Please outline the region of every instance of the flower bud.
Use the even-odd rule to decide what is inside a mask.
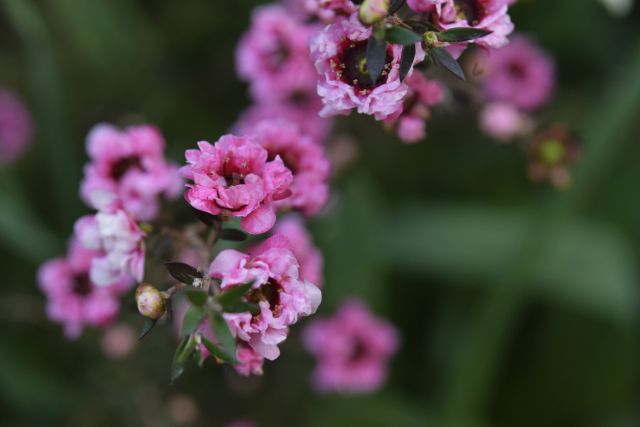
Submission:
[[[428,31],[423,34],[423,40],[426,46],[429,47],[435,47],[439,46],[439,42],[438,37],[436,32],[430,31]]]
[[[390,4],[389,0],[365,0],[360,6],[358,16],[361,23],[368,26],[377,23],[381,21],[387,16]]]
[[[165,299],[159,290],[153,286],[147,283],[142,283],[136,290],[135,295],[138,311],[143,316],[155,320],[159,319],[165,313]]]

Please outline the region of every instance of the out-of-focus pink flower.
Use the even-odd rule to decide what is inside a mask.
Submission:
[[[312,18],[317,18],[327,23],[332,22],[338,17],[343,16],[348,16],[357,11],[357,6],[350,0],[284,0],[284,5],[301,19],[306,20]]]
[[[476,28],[491,31],[492,33],[475,41],[478,45],[489,48],[500,48],[509,43],[508,37],[515,29],[508,13],[509,6],[514,1],[506,0],[438,0],[432,2],[435,7],[435,14],[438,25],[443,29],[460,28]]]
[[[302,133],[312,138],[315,143],[323,143],[327,137],[331,129],[332,121],[326,118],[322,118],[318,114],[322,107],[322,103],[316,93],[314,88],[313,92],[309,92],[306,99],[276,104],[257,104],[244,111],[233,129],[234,133],[243,135],[250,134],[257,124],[265,120],[285,120],[297,124]]]
[[[166,161],[164,157],[164,141],[160,132],[157,128],[147,125],[132,127],[122,130],[108,124],[99,124],[92,129],[87,138],[87,150],[90,160],[85,169],[85,175],[81,185],[81,196],[89,206],[98,209],[94,202],[96,193],[110,194],[113,202],[122,206],[137,219],[146,221],[154,219],[158,215],[160,195],[172,199],[179,196],[182,186],[177,166]]]
[[[257,142],[268,151],[269,160],[279,156],[287,167],[293,174],[293,181],[290,188],[292,195],[275,203],[280,209],[295,209],[307,215],[314,215],[326,204],[329,194],[327,181],[330,167],[322,145],[314,143],[312,139],[301,133],[297,125],[284,119],[271,119],[255,123],[253,129],[246,129],[249,133],[255,136]]]
[[[486,134],[503,142],[507,142],[519,136],[524,135],[532,130],[533,124],[530,118],[512,105],[508,103],[503,103],[497,102],[486,105],[480,114],[480,127]]]
[[[257,427],[257,424],[250,420],[244,419],[239,419],[241,420],[237,420],[233,421],[226,425],[226,427]]]
[[[479,58],[479,65],[485,69],[484,77],[484,92],[490,100],[506,102],[525,110],[537,109],[547,102],[551,96],[555,85],[555,67],[553,59],[544,51],[530,40],[521,35],[516,35],[508,46],[483,54],[487,56]]]
[[[397,351],[398,339],[396,330],[387,322],[372,315],[360,301],[350,300],[345,303],[332,318],[315,320],[305,329],[304,342],[307,349],[318,360],[313,376],[313,384],[320,392],[345,392],[358,393],[373,392],[382,386],[387,376],[387,365],[390,357]]]
[[[75,225],[75,233],[79,242],[88,249],[98,251],[101,255],[95,257],[92,261],[90,275],[92,282],[100,286],[105,286],[126,277],[132,277],[141,282],[144,274],[144,263],[145,255],[144,234],[130,215],[122,209],[117,209],[111,212],[101,211],[94,215],[88,215],[80,218]]]
[[[246,297],[248,301],[257,303],[260,310],[258,314],[244,313],[233,314],[229,313],[224,315],[232,333],[236,338],[246,343],[259,355],[269,360],[275,360],[279,355],[278,344],[286,340],[289,326],[296,323],[300,317],[311,315],[315,312],[321,300],[321,293],[318,287],[310,282],[301,280],[299,276],[299,264],[295,257],[290,243],[286,237],[277,235],[268,239],[248,254],[232,250],[224,250],[215,258],[210,267],[209,274],[213,277],[221,280],[221,286],[223,290],[247,283],[253,283],[253,287]]]
[[[0,89],[0,165],[14,162],[17,158],[21,156],[28,146],[30,142],[33,132],[31,116],[20,98],[15,93]]]
[[[275,100],[287,99],[299,93],[306,93],[315,86],[316,75],[308,53],[308,41],[315,28],[302,23],[283,7],[278,5],[259,7],[254,11],[250,29],[242,38],[237,50],[236,61],[236,67],[240,77],[250,82],[250,89],[253,96],[258,102],[274,103]]]
[[[430,13],[434,11],[436,6],[444,3],[449,0],[407,0],[407,5],[414,11],[420,13]]]
[[[414,73],[404,81],[409,86],[409,91],[404,102],[404,108],[400,116],[386,120],[385,124],[390,127],[395,126],[397,135],[403,142],[410,143],[415,143],[425,138],[426,134],[426,121],[430,116],[430,108],[442,102],[444,96],[444,92],[441,85],[435,81],[427,79],[422,73]]]
[[[299,275],[301,280],[305,280],[315,284],[319,287],[322,287],[323,281],[323,258],[322,254],[314,245],[302,219],[293,215],[289,215],[278,221],[274,229],[274,234],[279,234],[284,236],[290,241],[293,252],[300,265]]]
[[[238,362],[234,367],[238,373],[245,376],[254,375],[262,375],[263,373],[264,357],[255,351],[253,348],[241,341],[238,344],[236,352],[236,358]]]
[[[224,135],[213,145],[204,141],[198,143],[199,149],[187,150],[185,154],[188,164],[181,169],[183,176],[194,182],[187,185],[188,189],[185,194],[186,200],[195,208],[213,215],[223,215],[241,217],[241,227],[252,235],[266,232],[271,229],[275,222],[275,202],[288,196],[293,178],[291,171],[286,168],[280,156],[270,160],[267,151],[254,138]]]
[[[119,309],[118,296],[124,293],[131,285],[131,279],[124,277],[110,283],[99,285],[92,281],[89,273],[93,262],[100,257],[100,253],[86,248],[73,239],[70,244],[69,252],[66,257],[51,260],[42,265],[38,272],[38,280],[40,288],[47,295],[47,315],[50,320],[60,323],[64,326],[65,334],[70,340],[78,337],[85,326],[104,327],[110,325],[115,318]]]
[[[130,325],[122,323],[107,330],[104,334],[101,342],[104,353],[112,359],[122,359],[128,356],[134,349],[137,343],[137,338],[136,333]]]
[[[366,67],[367,40],[371,34],[371,28],[366,28],[358,21],[357,16],[353,15],[348,19],[340,20],[324,29],[312,38],[310,46],[311,55],[320,76],[317,89],[325,105],[319,115],[325,117],[339,115],[347,115],[355,108],[359,113],[373,115],[379,121],[401,114],[403,101],[408,91],[408,86],[400,81],[399,71],[402,46],[396,45],[388,45],[385,65],[381,75],[376,82],[372,82]],[[421,62],[426,55],[418,43],[414,64]]]

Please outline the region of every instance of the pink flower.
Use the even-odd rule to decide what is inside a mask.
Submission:
[[[236,66],[240,77],[250,82],[250,87],[253,97],[260,102],[267,102],[272,103],[276,99],[284,99],[307,92],[315,86],[316,78],[314,69],[308,54],[308,40],[314,28],[303,24],[297,20],[282,6],[272,5],[257,8],[253,14],[250,30],[243,36],[237,49]]]
[[[362,302],[356,300],[346,301],[332,318],[315,320],[305,329],[304,342],[307,349],[317,360],[317,365],[313,375],[314,386],[321,392],[345,392],[358,393],[373,392],[382,386],[386,379],[388,359],[396,352],[398,345],[397,331],[387,322],[371,315]]]
[[[414,11],[420,13],[430,13],[434,11],[436,5],[439,5],[446,2],[448,0],[407,0],[407,5]]]
[[[21,99],[15,94],[5,90],[0,89],[0,165],[13,162],[20,157],[29,145],[33,130],[31,117]]]
[[[257,104],[244,111],[233,129],[234,133],[243,135],[252,133],[257,124],[265,120],[278,119],[286,120],[297,124],[301,132],[311,138],[315,143],[323,143],[327,137],[331,129],[331,120],[320,117],[318,114],[322,107],[320,99],[315,92],[315,87],[304,100],[299,99],[292,101],[274,104]]]
[[[131,286],[131,279],[123,277],[116,281],[102,285],[98,285],[90,279],[89,271],[94,260],[102,255],[98,252],[87,249],[81,245],[75,239],[70,242],[69,254],[65,257],[51,260],[42,265],[38,272],[38,280],[41,290],[47,295],[47,316],[53,321],[63,324],[66,336],[70,339],[78,338],[85,326],[104,327],[110,325],[115,318],[119,309],[118,297],[125,292]]]
[[[240,341],[237,346],[236,355],[236,360],[239,362],[233,368],[241,375],[245,376],[256,375],[262,375],[263,373],[264,357],[258,353],[251,347],[244,342]]]
[[[289,241],[283,236],[277,235],[268,239],[250,253],[246,254],[233,250],[224,250],[215,258],[210,267],[209,274],[220,281],[223,290],[243,284],[253,282],[253,287],[245,299],[259,305],[260,312],[255,315],[248,313],[224,314],[233,335],[250,346],[259,355],[269,360],[275,360],[279,355],[278,345],[286,339],[289,326],[295,324],[300,317],[311,315],[315,312],[321,300],[321,293],[317,286],[309,282],[301,280],[299,276],[299,264],[295,257]]]
[[[325,105],[319,115],[325,117],[339,115],[347,115],[355,108],[359,113],[374,115],[377,120],[383,120],[401,114],[403,100],[408,90],[408,86],[400,81],[399,71],[402,46],[390,44],[387,49],[387,59],[382,75],[373,83],[366,69],[367,42],[372,30],[361,25],[354,14],[348,19],[344,19],[328,26],[313,38],[310,45],[311,55],[320,76],[317,89]],[[421,62],[425,55],[423,49],[417,44],[417,52],[414,64]]]
[[[544,51],[530,40],[521,35],[516,35],[508,46],[488,52],[485,58],[479,60],[486,70],[484,77],[484,92],[490,100],[501,101],[513,104],[516,107],[526,110],[533,110],[538,108],[548,101],[552,94],[555,82],[555,67],[553,59]]]
[[[426,135],[425,128],[425,121],[431,116],[430,108],[442,102],[444,95],[442,87],[439,83],[428,79],[421,73],[414,73],[404,81],[409,86],[409,91],[405,99],[403,111],[399,117],[388,119],[385,121],[388,126],[396,126],[396,132],[398,136],[403,142],[410,143],[414,143],[424,139]]]
[[[533,126],[531,119],[510,104],[496,102],[485,106],[480,115],[480,127],[486,134],[501,141],[506,142],[518,136],[522,136],[532,130]]]
[[[329,194],[327,181],[328,179],[330,166],[323,147],[301,133],[297,125],[284,119],[271,119],[255,123],[254,129],[245,129],[251,134],[255,136],[260,145],[266,149],[270,159],[280,157],[286,167],[293,172],[293,181],[290,188],[293,195],[275,203],[280,208],[297,210],[307,215],[314,215],[326,204]]]
[[[348,16],[357,11],[357,6],[350,0],[284,0],[284,4],[301,19],[317,18],[326,22],[333,22],[338,16]]]
[[[88,249],[98,251],[101,255],[95,257],[92,261],[90,272],[90,278],[97,286],[105,286],[126,277],[132,277],[141,282],[144,274],[145,249],[144,242],[144,234],[129,214],[125,210],[117,209],[112,212],[102,211],[94,215],[88,215],[81,218],[75,223],[75,233],[80,243]]]
[[[457,27],[484,29],[492,32],[492,33],[475,41],[478,45],[489,48],[499,48],[505,46],[509,41],[507,37],[513,32],[514,26],[508,13],[509,5],[514,1],[506,0],[439,0],[434,2],[437,24],[443,29],[459,28]]]
[[[323,257],[321,252],[314,246],[310,236],[302,221],[299,217],[290,215],[280,220],[274,229],[274,234],[279,234],[284,236],[290,241],[293,252],[300,265],[299,275],[301,279],[315,284],[319,287],[322,287],[323,281]]]
[[[281,158],[277,156],[272,160],[268,160],[268,151],[252,138],[224,135],[213,145],[203,141],[198,143],[199,149],[187,150],[185,154],[188,164],[182,168],[183,177],[193,180],[193,184],[188,184],[185,198],[195,208],[213,215],[223,215],[241,217],[241,227],[248,232],[254,234],[263,233],[271,229],[275,222],[274,202],[287,196],[293,179],[291,171],[286,168]]]
[[[90,207],[97,208],[94,202],[96,192],[110,195],[113,202],[121,205],[137,219],[147,221],[156,218],[159,208],[159,196],[163,195],[171,199],[178,196],[182,187],[177,166],[167,162],[164,157],[164,141],[158,129],[147,125],[128,128],[122,131],[111,125],[99,124],[92,129],[87,138],[87,151],[91,160],[85,168],[85,176],[81,184],[81,196]]]

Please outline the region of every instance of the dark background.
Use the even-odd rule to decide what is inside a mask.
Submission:
[[[640,255],[640,6],[628,18],[612,18],[596,0],[521,0],[511,13],[518,29],[532,36],[556,57],[559,72],[556,99],[541,115],[542,123],[564,122],[581,137],[586,152],[575,169],[573,188],[562,193],[526,180],[526,157],[517,145],[500,145],[479,134],[473,111],[460,107],[440,109],[429,125],[429,140],[410,146],[402,144],[367,117],[340,119],[336,128],[357,140],[359,158],[335,180],[331,208],[309,224],[325,255],[326,272],[322,313],[332,313],[345,296],[359,296],[400,328],[403,347],[392,363],[389,384],[371,396],[317,396],[307,381],[314,361],[300,347],[300,328],[295,328],[278,361],[267,364],[264,377],[244,380],[213,364],[189,371],[175,386],[169,386],[169,366],[175,343],[168,328],[156,330],[124,361],[112,361],[101,352],[99,331],[87,330],[78,342],[66,342],[59,326],[46,322],[43,297],[35,284],[35,269],[45,259],[61,254],[75,218],[89,211],[80,204],[77,190],[84,161],[84,137],[94,122],[107,121],[122,125],[149,121],[161,127],[168,142],[168,157],[182,163],[184,149],[200,139],[216,140],[251,102],[234,72],[234,47],[248,23],[253,1],[0,0],[0,84],[23,94],[36,119],[37,135],[29,154],[17,164],[0,170],[0,426],[176,426],[167,405],[178,394],[193,397],[200,412],[194,426],[220,426],[237,417],[249,417],[262,426],[588,426],[619,427],[640,425],[638,274]],[[142,324],[130,295],[124,298],[121,318],[138,328]],[[186,213],[183,202],[173,208]]]

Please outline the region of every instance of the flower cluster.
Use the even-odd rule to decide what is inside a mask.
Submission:
[[[360,393],[376,391],[384,382],[387,375],[387,364],[390,357],[396,352],[398,345],[397,332],[389,323],[370,314],[364,304],[357,300],[350,300],[345,303],[332,318],[315,320],[306,328],[304,337],[305,346],[318,362],[313,377],[313,384],[321,392],[339,392]]]

